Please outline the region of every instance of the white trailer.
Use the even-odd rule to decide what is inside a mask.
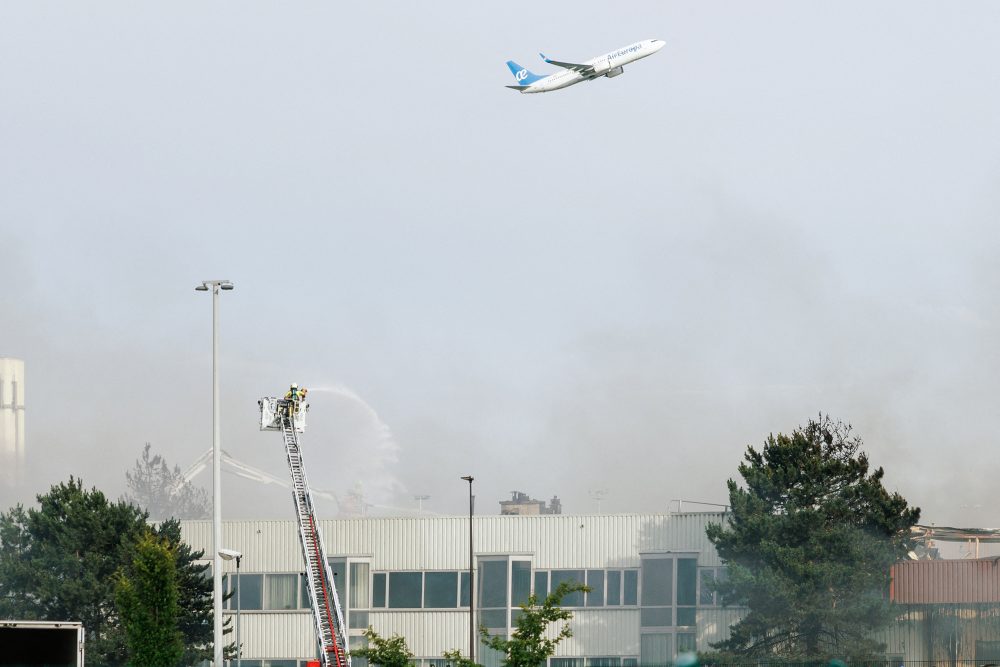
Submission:
[[[24,621],[10,620],[0,620],[0,664],[8,664],[26,667],[84,667],[84,630],[81,622]]]

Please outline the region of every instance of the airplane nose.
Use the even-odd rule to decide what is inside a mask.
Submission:
[[[662,40],[651,40],[653,49],[657,51],[661,49],[665,46],[665,42]]]

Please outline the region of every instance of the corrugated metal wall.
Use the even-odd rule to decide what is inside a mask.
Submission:
[[[892,569],[892,599],[901,604],[930,604],[951,603],[960,604],[1000,602],[1000,562],[995,559],[969,560],[909,561],[896,564]]]
[[[530,554],[536,569],[638,567],[641,553],[663,551],[698,553],[701,567],[721,564],[704,531],[708,523],[722,521],[721,513],[694,513],[667,515],[622,515],[482,516],[473,518],[475,554]],[[463,569],[468,567],[468,517],[432,517],[428,518],[370,518],[320,521],[320,527],[329,556],[370,557],[373,570]],[[223,522],[223,546],[242,551],[245,572],[299,572],[303,565],[296,525],[291,520]],[[184,521],[181,530],[186,542],[211,553],[211,521]]]

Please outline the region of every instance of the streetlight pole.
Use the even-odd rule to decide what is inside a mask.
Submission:
[[[217,555],[226,560],[231,560],[235,559],[236,563],[236,659],[237,667],[241,667],[241,653],[242,649],[240,632],[241,628],[240,618],[241,610],[240,596],[241,592],[240,583],[240,567],[242,556],[241,552],[228,549],[222,549],[218,551]]]
[[[475,588],[474,584],[473,551],[473,503],[472,484],[475,478],[471,476],[463,476],[462,479],[469,483],[469,629],[470,633],[469,646],[469,658],[471,662],[475,663],[475,641],[474,604]]]
[[[227,291],[233,289],[233,284],[228,280],[207,280],[195,288],[198,291],[213,291],[213,335],[212,346],[213,368],[213,544],[215,554],[213,560],[213,617],[214,622],[213,637],[214,663],[215,667],[223,667],[222,598],[222,559],[218,551],[221,547],[222,539],[221,496],[221,446],[219,406],[218,361],[218,300],[220,288]]]

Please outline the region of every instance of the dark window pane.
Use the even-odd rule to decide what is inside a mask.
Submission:
[[[378,608],[384,608],[386,605],[386,573],[374,573],[372,579],[372,606]]]
[[[478,585],[479,595],[479,608],[486,608],[507,607],[507,560],[500,561],[482,560],[479,565],[479,581]],[[500,626],[487,626],[490,627],[506,627],[506,623]]]
[[[551,570],[551,590],[554,592],[558,585],[564,581],[581,583],[585,583],[585,576],[583,570]],[[575,591],[564,598],[561,606],[566,607],[578,607],[584,605],[584,596],[582,591]]]
[[[673,625],[672,618],[672,607],[654,607],[650,608],[644,607],[641,610],[641,627],[667,627]]]
[[[561,658],[552,657],[550,660],[551,667],[583,667],[584,659],[582,658],[569,658],[565,657]]]
[[[608,657],[592,657],[586,659],[586,667],[619,667],[620,663],[620,657],[610,656]]]
[[[623,595],[622,604],[628,606],[635,606],[638,602],[638,570],[625,570],[623,574]]]
[[[714,596],[712,587],[715,579],[715,574],[714,570],[700,570],[699,595],[699,604],[702,606],[710,606],[714,604]]]
[[[425,572],[425,587],[424,608],[456,608],[458,597],[458,572]]]
[[[676,625],[681,626],[696,626],[696,607],[677,607],[677,620]]]
[[[239,602],[242,610],[259,610],[263,609],[263,583],[261,574],[241,574],[239,578]],[[234,594],[234,606],[236,596]]]
[[[604,570],[587,570],[587,584],[592,590],[586,594],[586,606],[591,607],[600,606],[604,605]]]
[[[345,590],[347,580],[346,567],[346,558],[339,557],[337,558],[327,558],[334,582],[338,599],[343,606],[346,603]]]
[[[420,608],[422,597],[422,572],[390,572],[388,578],[388,608]]]
[[[459,574],[460,577],[459,605],[466,608],[469,607],[470,602],[469,587],[470,572],[464,571]]]
[[[299,575],[300,584],[299,589],[299,608],[307,609],[312,607],[311,606],[308,587],[308,579],[305,573]]]
[[[479,622],[488,628],[500,629],[501,628],[506,628],[507,609],[492,609],[479,611]]]
[[[297,667],[296,660],[292,659],[293,660],[271,660],[265,661],[265,667]]]
[[[527,603],[530,594],[531,578],[531,565],[529,561],[512,561],[511,566],[511,593],[512,597],[511,602],[512,607]]]
[[[676,603],[679,605],[696,605],[697,572],[697,560],[692,558],[682,558],[677,560],[677,598]]]
[[[676,637],[677,643],[677,650],[679,653],[688,652],[694,652],[696,649],[696,637],[695,633],[677,633]]]
[[[673,579],[673,560],[669,558],[650,558],[642,560],[642,606],[673,605],[672,583]]]
[[[548,581],[548,577],[549,573],[546,571],[536,571],[534,574],[534,593],[540,605],[549,594]]]
[[[606,602],[608,606],[617,606],[621,604],[621,597],[620,593],[621,581],[621,571],[617,570],[609,570],[607,573],[607,598]]]
[[[638,658],[632,657],[622,657],[622,667],[638,667]]]

